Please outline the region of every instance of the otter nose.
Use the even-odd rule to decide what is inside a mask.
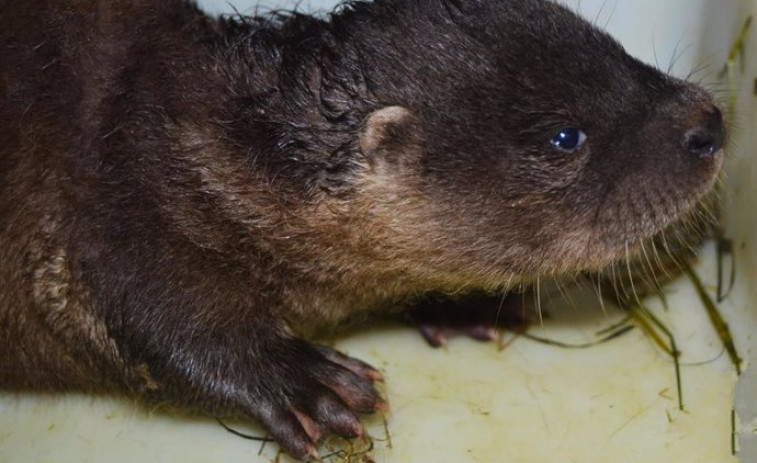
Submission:
[[[688,131],[685,138],[685,147],[690,154],[702,158],[710,157],[719,151],[723,146],[725,138],[725,125],[722,113],[718,108],[713,107],[712,110],[706,113],[701,121],[700,125]]]

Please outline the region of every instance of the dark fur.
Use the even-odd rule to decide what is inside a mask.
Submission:
[[[297,14],[215,21],[181,0],[1,0],[0,12],[0,384],[6,388],[116,390],[216,415],[236,415],[258,420],[298,459],[314,454],[313,442],[323,433],[360,434],[357,414],[382,406],[371,382],[379,375],[366,365],[300,339],[360,313],[402,306],[419,294],[491,290],[546,274],[600,268],[615,260],[628,245],[656,232],[690,207],[712,184],[723,154],[692,155],[691,131],[722,135],[722,122],[707,93],[633,60],[612,39],[558,5],[539,0],[389,0],[349,4],[325,20]],[[566,126],[580,126],[590,138],[576,153],[560,152],[549,140]]]

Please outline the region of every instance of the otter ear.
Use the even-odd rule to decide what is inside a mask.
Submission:
[[[393,160],[398,161],[413,153],[417,153],[419,149],[420,129],[414,114],[406,108],[399,106],[388,106],[372,112],[367,118],[363,126],[359,139],[360,149],[371,164],[377,159]]]

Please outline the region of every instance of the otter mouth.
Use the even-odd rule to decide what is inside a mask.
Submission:
[[[647,220],[639,220],[627,219],[628,227],[615,234],[605,230],[592,240],[593,244],[587,247],[587,261],[592,266],[588,270],[597,271],[619,262],[633,260],[650,251],[657,255],[675,258],[679,254],[688,253],[714,234],[718,223],[717,212],[718,196],[709,185],[702,194],[689,201],[673,201],[674,205],[668,204]],[[710,183],[714,184],[715,179]]]

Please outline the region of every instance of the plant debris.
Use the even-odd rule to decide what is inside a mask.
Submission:
[[[724,69],[721,73],[721,77],[726,77],[728,84],[729,91],[728,100],[728,114],[732,117],[736,112],[736,106],[737,95],[735,81],[735,70],[738,64],[742,73],[745,71],[745,55],[746,39],[751,28],[753,17],[749,16],[745,21],[729,52]]]
[[[732,240],[728,239],[720,232],[716,238],[717,256],[717,302],[721,303],[729,296],[735,285],[736,271],[736,264]],[[728,284],[724,287],[724,262],[727,258],[730,262],[730,267]]]
[[[680,412],[685,410],[683,395],[683,390],[680,360],[680,353],[674,336],[669,328],[657,317],[639,300],[636,306],[628,310],[631,316],[641,327],[644,332],[664,351],[673,359],[675,373],[677,394],[678,398],[678,405]],[[667,345],[660,335],[659,332],[667,339]]]
[[[742,371],[741,365],[742,361],[736,350],[732,335],[729,327],[720,313],[715,303],[706,290],[700,278],[688,263],[684,263],[683,269],[694,286],[706,310],[711,322],[723,344],[738,375],[741,375]]]
[[[541,337],[528,333],[523,333],[522,336],[528,339],[547,345],[570,349],[582,349],[591,348],[609,342],[626,334],[636,328],[632,325],[626,325],[620,327],[601,338],[596,341],[580,344],[572,344],[546,338]]]

